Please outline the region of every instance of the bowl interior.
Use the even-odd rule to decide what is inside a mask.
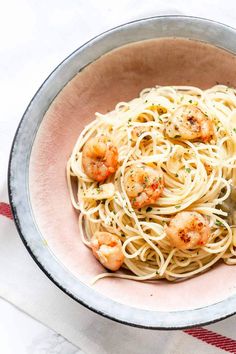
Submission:
[[[190,85],[207,88],[219,83],[231,86],[236,86],[236,57],[231,53],[202,42],[179,38],[164,38],[141,41],[118,48],[104,55],[82,70],[65,86],[52,103],[45,115],[37,133],[31,153],[29,183],[30,197],[35,220],[40,232],[54,256],[80,281],[107,297],[120,303],[147,310],[172,311],[200,308],[220,301],[227,298],[236,293],[235,285],[236,267],[228,266],[221,263],[208,272],[183,282],[175,283],[170,283],[163,281],[144,283],[121,279],[109,278],[98,281],[93,287],[90,282],[94,276],[104,271],[103,267],[97,262],[81,240],[78,228],[78,214],[74,211],[69,198],[65,174],[66,163],[78,136],[86,124],[93,120],[95,111],[103,113],[113,109],[116,103],[137,97],[140,91],[145,88],[157,85]],[[200,295],[204,288],[204,295]]]

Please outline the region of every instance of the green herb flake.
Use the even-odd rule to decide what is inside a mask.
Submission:
[[[189,99],[189,103],[192,103],[194,101],[190,100]]]
[[[236,128],[233,128],[233,130],[236,134]]]
[[[222,222],[218,220],[216,220],[215,223],[216,226],[220,226],[220,227],[224,226]]]
[[[176,205],[175,208],[178,209],[182,206],[180,205]]]
[[[189,173],[191,172],[191,169],[189,168],[185,168],[186,172]]]

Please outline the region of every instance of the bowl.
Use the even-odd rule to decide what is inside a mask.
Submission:
[[[147,282],[139,282],[114,278],[103,279],[91,286],[91,279],[104,270],[81,241],[77,221],[78,216],[71,205],[65,175],[65,166],[77,138],[84,126],[92,120],[96,111],[103,112],[113,109],[116,103],[134,98],[144,88],[156,85],[192,85],[206,88],[218,83],[236,87],[236,30],[225,25],[205,19],[181,16],[163,16],[139,20],[117,27],[94,38],[75,51],[60,64],[45,81],[34,96],[26,110],[17,130],[12,147],[9,164],[9,196],[16,226],[24,244],[35,261],[45,274],[67,294],[88,308],[106,317],[122,323],[145,328],[166,329],[183,328],[210,323],[236,313],[236,267],[218,264],[208,272],[183,282],[168,283],[167,281]]]

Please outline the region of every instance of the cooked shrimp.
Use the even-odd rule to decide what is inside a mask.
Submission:
[[[210,230],[209,225],[207,219],[197,212],[189,212],[181,212],[175,215],[171,220],[168,226],[165,227],[165,230],[171,244],[175,247],[182,250],[189,249],[202,246],[206,244],[210,235]]]
[[[164,188],[164,176],[162,171],[159,166],[152,167],[142,164],[136,166],[134,165],[130,167],[127,171],[125,175],[125,185],[126,191],[131,203],[134,208],[140,208],[151,204],[155,204],[162,193]]]
[[[124,256],[122,252],[122,244],[118,236],[115,235],[108,232],[96,232],[91,239],[91,247],[94,255],[105,268],[115,271],[120,268],[124,261]]]
[[[106,136],[102,135],[100,137],[96,137],[92,138],[86,142],[83,148],[82,155],[82,164],[86,174],[91,178],[99,182],[102,182],[108,177],[116,171],[118,163],[118,153],[117,149],[109,140]]]
[[[207,115],[202,112],[198,107],[191,105],[185,105],[176,109],[170,119],[166,124],[166,134],[171,138],[176,138],[186,140],[199,140],[205,143],[210,141],[213,137],[214,131],[212,122]]]

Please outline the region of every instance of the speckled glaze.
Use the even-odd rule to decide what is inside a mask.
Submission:
[[[212,322],[226,317],[236,312],[236,268],[220,264],[210,271],[187,281],[173,284],[163,281],[156,283],[142,283],[118,279],[103,279],[93,286],[89,284],[93,276],[104,270],[80,240],[77,224],[77,216],[70,203],[65,176],[65,165],[78,135],[85,125],[93,119],[95,111],[105,112],[113,108],[115,103],[135,97],[141,89],[158,84],[173,84],[194,85],[206,88],[218,82],[236,86],[236,36],[236,30],[218,23],[202,19],[179,16],[163,16],[137,21],[118,27],[95,38],[77,50],[55,69],[36,94],[26,110],[18,129],[13,143],[9,166],[9,195],[17,228],[27,248],[41,269],[66,293],[89,308],[105,316],[124,323],[147,328],[182,328]],[[230,52],[199,42],[199,40],[225,49]]]

